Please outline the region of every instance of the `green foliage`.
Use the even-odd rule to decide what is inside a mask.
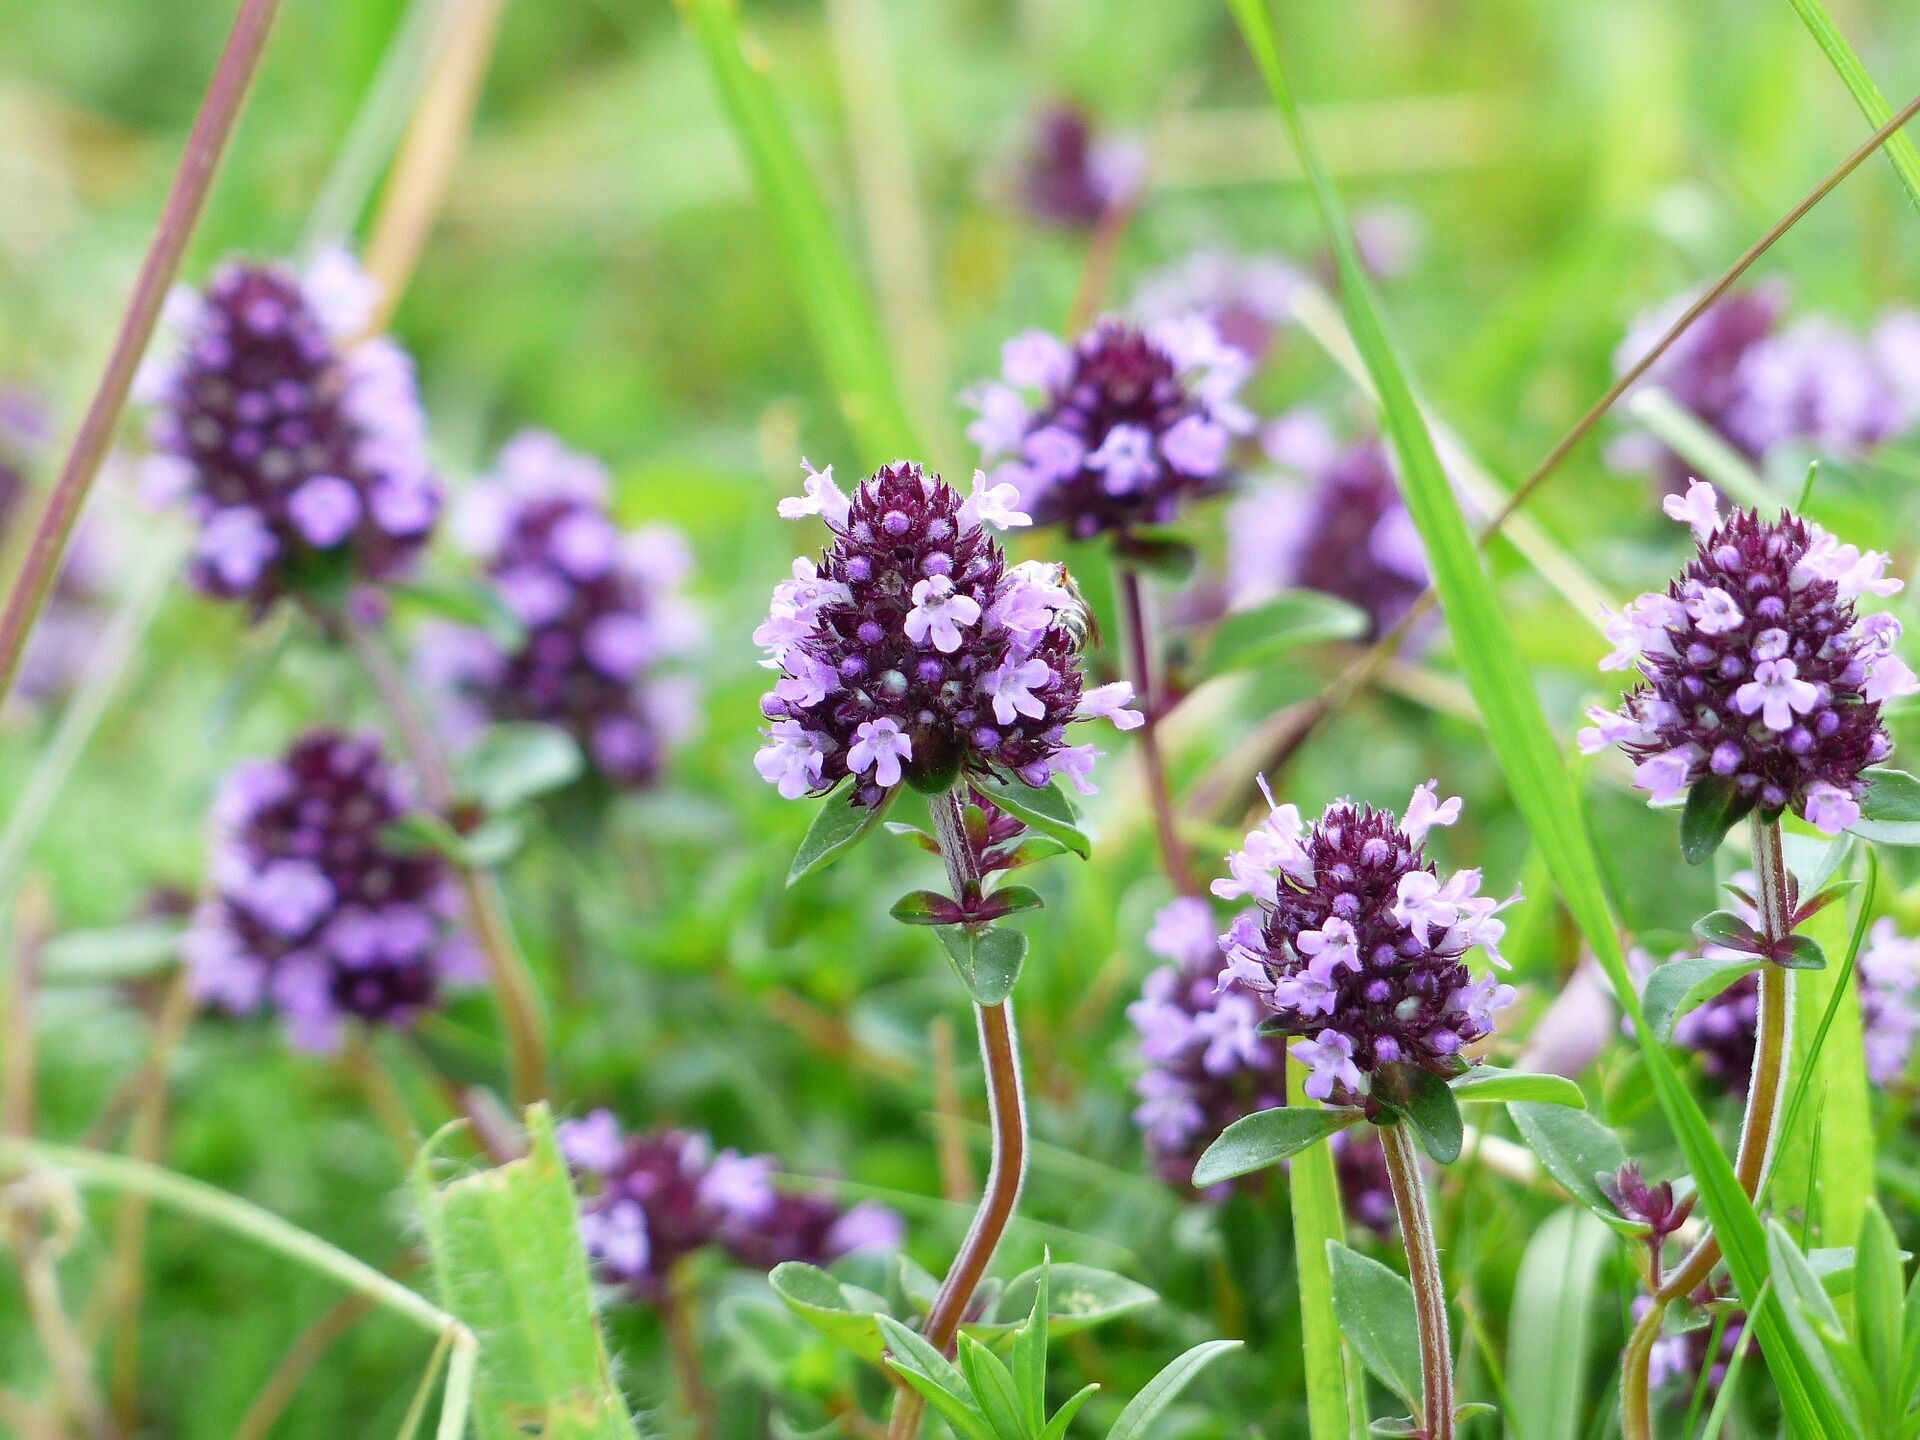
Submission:
[[[1263,1110],[1233,1121],[1208,1148],[1195,1167],[1194,1184],[1204,1187],[1266,1168],[1363,1119],[1362,1111],[1347,1107],[1288,1107]]]
[[[1273,663],[1298,647],[1327,641],[1356,639],[1365,634],[1368,622],[1365,614],[1343,600],[1317,592],[1300,590],[1283,593],[1259,605],[1229,614],[1215,630],[1202,666],[1204,675],[1213,676],[1253,669]]]
[[[1648,1022],[1662,1042],[1671,1039],[1674,1026],[1681,1016],[1712,998],[1766,962],[1748,957],[1690,957],[1662,963],[1649,977],[1641,999]],[[1721,944],[1718,937],[1706,930],[1707,920],[1695,929],[1705,939]],[[1737,920],[1729,912],[1716,912]]]
[[[854,787],[848,784],[822,801],[813,821],[794,854],[787,876],[789,886],[838,860],[844,853],[862,841],[882,821],[898,789],[888,790],[881,804],[864,808],[854,804]]]
[[[1590,1216],[1574,1210],[1562,1210],[1549,1217],[1532,1236],[1520,1261],[1508,1327],[1507,1371],[1525,1381],[1514,1386],[1510,1421],[1516,1433],[1531,1440],[1576,1440],[1585,1430],[1594,1333],[1595,1301],[1605,1263],[1614,1250],[1609,1230]]]
[[[1415,1298],[1408,1281],[1381,1263],[1335,1242],[1329,1242],[1327,1249],[1333,1280],[1333,1304],[1343,1332],[1370,1373],[1417,1413],[1422,1402],[1422,1370]]]

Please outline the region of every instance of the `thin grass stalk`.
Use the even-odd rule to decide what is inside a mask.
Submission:
[[[545,1098],[547,1054],[546,1024],[538,990],[513,931],[494,873],[463,864],[454,865],[475,937],[486,960],[507,1038],[510,1084],[517,1105],[522,1108]],[[444,815],[456,798],[451,768],[437,737],[416,704],[409,687],[380,640],[343,609],[318,617],[356,659],[390,720],[418,776],[427,806]]]
[[[1183,895],[1198,894],[1198,887],[1188,858],[1178,837],[1173,800],[1158,732],[1161,705],[1154,681],[1153,651],[1143,585],[1136,568],[1123,564],[1118,567],[1117,582],[1121,593],[1130,667],[1144,720],[1140,728],[1140,742],[1162,869]]]
[[[0,705],[12,693],[28,638],[53,587],[73,531],[110,444],[140,360],[147,347],[264,50],[280,0],[244,0],[202,102],[103,373],[47,502],[37,521],[29,547],[0,614]]]
[[[933,1302],[924,1331],[927,1341],[944,1354],[952,1354],[961,1322],[1014,1213],[1025,1176],[1027,1157],[1026,1115],[1017,1041],[1010,999],[992,1006],[974,1005],[988,1093],[992,1156],[985,1189],[964,1241]],[[962,794],[951,790],[931,800],[936,835],[955,893],[964,897],[980,881],[964,831]],[[903,1390],[897,1396],[887,1433],[889,1440],[916,1440],[924,1417],[925,1401],[915,1392]]]
[[[1767,961],[1761,971],[1756,1046],[1734,1168],[1737,1179],[1750,1200],[1759,1196],[1779,1134],[1791,1048],[1792,970]],[[1651,1440],[1652,1424],[1649,1366],[1668,1306],[1691,1295],[1709,1277],[1722,1256],[1717,1235],[1708,1230],[1653,1289],[1652,1303],[1631,1332],[1623,1361],[1622,1428],[1624,1440]],[[1751,822],[1761,932],[1770,943],[1791,933],[1791,904],[1779,820],[1763,820],[1756,811]]]
[[[1424,1183],[1410,1125],[1404,1122],[1377,1129],[1385,1154],[1416,1307],[1422,1366],[1422,1433],[1426,1440],[1454,1440],[1454,1382],[1447,1305]]]
[[[713,1440],[717,1430],[718,1417],[714,1393],[706,1381],[693,1319],[689,1277],[683,1265],[668,1281],[661,1295],[659,1310],[682,1403],[692,1421],[696,1440]]]
[[[1781,217],[1675,320],[1647,352],[1617,378],[1548,452],[1479,531],[1475,542],[1484,549],[1564,462],[1630,388],[1767,252],[1868,158],[1892,139],[1920,112],[1920,95],[1916,95],[1854,150]],[[1344,706],[1353,695],[1367,687],[1439,597],[1430,583],[1400,620],[1310,699],[1293,707],[1261,772],[1277,778],[1318,726]],[[1251,796],[1231,814],[1255,803]]]

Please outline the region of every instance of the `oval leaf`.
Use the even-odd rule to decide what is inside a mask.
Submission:
[[[1662,1042],[1670,1041],[1675,1024],[1681,1015],[1710,999],[1765,962],[1743,956],[1720,959],[1705,957],[1672,960],[1656,967],[1643,990],[1642,1002],[1650,1025]]]
[[[1439,1164],[1450,1164],[1459,1157],[1465,1135],[1457,1103],[1448,1082],[1417,1065],[1398,1063],[1380,1067],[1374,1078],[1373,1096],[1412,1127],[1424,1150]]]
[[[1348,1107],[1281,1107],[1261,1111],[1235,1121],[1210,1145],[1195,1167],[1193,1185],[1202,1188],[1263,1169],[1364,1118],[1360,1110]]]
[[[1852,832],[1877,843],[1907,846],[1920,845],[1920,780],[1907,772],[1885,767],[1872,767],[1863,773],[1869,784],[1860,800],[1861,818],[1852,828]]]
[[[1044,905],[1042,897],[1030,887],[1018,885],[1002,886],[986,898],[977,914],[982,918],[997,920],[1007,915],[1040,908]]]
[[[1048,1268],[1047,1330],[1057,1339],[1153,1306],[1160,1298],[1155,1290],[1113,1272],[1086,1265],[1055,1262]],[[991,1307],[984,1321],[964,1327],[977,1335],[1009,1332],[1031,1317],[1044,1267],[1035,1267],[1013,1278]]]
[[[831,1341],[877,1365],[885,1348],[874,1311],[860,1311],[843,1285],[824,1270],[801,1262],[785,1262],[774,1268],[767,1279],[774,1292],[799,1318]]]
[[[1752,809],[1752,801],[1742,796],[1732,779],[1708,773],[1690,788],[1681,819],[1681,838],[1683,857],[1691,864],[1700,865],[1712,857],[1733,825]]]
[[[1366,633],[1369,621],[1364,611],[1336,597],[1312,590],[1287,591],[1253,608],[1232,613],[1219,623],[1200,671],[1208,677],[1261,666],[1298,647],[1327,641],[1358,639]]]
[[[853,804],[853,787],[848,786],[826,799],[795,853],[787,879],[789,886],[833,861],[864,838],[882,819],[899,787],[887,791],[880,805],[873,807],[858,807]]]
[[[1019,931],[995,927],[943,926],[936,931],[963,986],[978,1005],[990,1006],[1002,1003],[1011,993],[1022,969],[1028,948],[1027,937]]]
[[[1078,816],[1071,802],[1055,782],[1038,788],[993,777],[984,777],[974,782],[974,787],[1002,810],[1017,817],[1037,831],[1059,841],[1084,859],[1091,855],[1091,839],[1079,826]]]
[[[1694,923],[1693,934],[1704,942],[1742,950],[1758,954],[1763,945],[1761,937],[1745,919],[1734,912],[1722,910],[1712,912]]]
[[[1454,1098],[1461,1103],[1481,1103],[1523,1101],[1585,1109],[1585,1096],[1576,1084],[1564,1076],[1507,1071],[1483,1065],[1476,1067],[1452,1083]]]
[[[889,912],[893,918],[905,924],[943,926],[959,924],[965,917],[957,903],[947,896],[933,890],[917,890],[904,895],[894,903]]]
[[[1418,1412],[1421,1402],[1422,1373],[1415,1298],[1408,1281],[1379,1262],[1359,1254],[1336,1241],[1328,1241],[1327,1251],[1334,1282],[1334,1308],[1343,1332],[1369,1372]]]
[[[1559,1184],[1603,1219],[1618,1228],[1628,1224],[1609,1203],[1594,1178],[1600,1174],[1615,1175],[1626,1162],[1625,1148],[1617,1135],[1589,1113],[1560,1106],[1512,1102],[1508,1110],[1527,1145]]]
[[[457,778],[461,792],[476,798],[489,813],[497,814],[573,782],[584,770],[584,758],[578,744],[567,733],[553,726],[535,723],[511,723],[492,726],[459,758]]]

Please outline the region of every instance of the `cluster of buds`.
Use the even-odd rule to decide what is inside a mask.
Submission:
[[[809,473],[804,496],[780,503],[786,518],[821,515],[834,536],[819,562],[797,559],[790,579],[776,586],[770,617],[754,632],[779,680],[762,701],[767,743],[755,757],[759,773],[789,798],[830,791],[851,775],[856,805],[878,806],[902,780],[929,792],[943,791],[965,776],[1002,776],[1041,788],[1058,774],[1088,793],[1095,748],[1066,741],[1069,723],[1103,717],[1127,729],[1142,722],[1124,682],[1083,690],[1080,653],[1088,621],[1062,567],[1033,560],[1010,566],[987,527],[1028,523],[1010,487],[976,480],[969,498],[909,461],[877,470],[848,499],[827,471]]]
[[[1046,108],[1038,115],[1018,179],[1023,207],[1036,219],[1066,229],[1085,229],[1097,225],[1104,217],[1131,204],[1145,179],[1146,161],[1145,149],[1135,137],[1096,135],[1091,117],[1078,106],[1062,102]]]
[[[378,582],[403,572],[427,538],[440,510],[440,489],[426,456],[425,427],[410,359],[391,339],[362,334],[374,310],[374,286],[344,252],[326,251],[301,275],[282,265],[233,260],[217,270],[203,293],[176,291],[166,315],[176,352],[158,357],[143,371],[138,392],[154,409],[146,482],[151,499],[185,498],[201,523],[191,578],[207,594],[264,606],[283,593],[311,588],[344,575]]]
[[[1253,429],[1253,417],[1234,397],[1252,367],[1245,353],[1222,340],[1211,322],[1189,313],[1142,329],[1114,319],[1102,320],[1070,347],[1050,334],[1032,330],[1004,346],[1002,377],[977,384],[964,398],[979,414],[968,430],[997,482],[1009,484],[1039,524],[1063,523],[1076,539],[1110,532],[1124,538],[1133,527],[1171,523],[1185,501],[1224,485],[1233,442]]]
[[[268,1006],[282,1015],[291,1041],[299,1048],[325,1051],[337,1047],[346,1021],[405,1027],[452,988],[481,982],[485,972],[469,939],[452,924],[460,903],[456,881],[440,855],[396,850],[384,833],[414,807],[413,797],[375,738],[318,729],[297,740],[280,760],[245,763],[227,778],[215,803],[210,895],[198,908],[182,946],[200,999],[234,1014],[253,1014]]]
[[[1233,503],[1228,514],[1228,586],[1232,605],[1251,605],[1289,588],[1309,588],[1344,599],[1370,616],[1369,636],[1381,635],[1402,619],[1427,584],[1425,552],[1399,489],[1393,456],[1377,436],[1343,447],[1323,417],[1308,409],[1281,417],[1265,429],[1262,444],[1287,474],[1286,482],[1261,485]]]
[[[1722,519],[1713,487],[1695,480],[1683,495],[1666,498],[1667,514],[1690,525],[1696,541],[1696,556],[1664,592],[1645,593],[1608,621],[1607,634],[1617,647],[1601,664],[1615,670],[1638,664],[1642,679],[1616,713],[1594,708],[1579,743],[1590,754],[1617,743],[1637,762],[1634,783],[1662,805],[1710,778],[1729,789],[1732,814],[1756,809],[1770,819],[1789,809],[1826,834],[1838,834],[1859,820],[1864,770],[1892,751],[1881,717],[1882,702],[1920,689],[1911,670],[1892,652],[1902,626],[1889,614],[1858,615],[1856,599],[1895,594],[1903,583],[1886,575],[1887,555],[1857,550],[1787,511],[1771,522],[1748,509]]]
[[[1270,1027],[1301,1036],[1289,1050],[1312,1071],[1304,1089],[1314,1098],[1370,1108],[1374,1073],[1382,1066],[1412,1064],[1449,1079],[1469,1066],[1466,1048],[1493,1033],[1495,1012],[1512,1001],[1514,990],[1491,976],[1474,979],[1464,960],[1469,951],[1481,947],[1495,966],[1505,968],[1497,947],[1506,929],[1498,913],[1512,903],[1479,895],[1480,872],[1463,870],[1442,879],[1424,853],[1428,830],[1459,818],[1459,798],[1438,802],[1434,781],[1415,789],[1404,817],[1347,800],[1334,802],[1311,828],[1304,826],[1295,806],[1270,803],[1270,817],[1247,837],[1244,850],[1228,855],[1229,877],[1213,881],[1213,892],[1224,899],[1256,901],[1221,938],[1231,982],[1263,998],[1276,1014]]]
[[[524,626],[524,635],[509,648],[482,630],[443,626],[424,639],[419,663],[449,696],[454,728],[471,730],[484,721],[534,721],[553,725],[571,734],[603,780],[616,787],[644,786],[656,777],[668,741],[688,728],[693,706],[688,683],[660,667],[697,645],[701,627],[679,592],[692,563],[681,534],[663,525],[622,533],[608,516],[608,479],[603,465],[542,432],[527,432],[503,446],[492,476],[464,496],[453,522],[457,539],[482,561],[507,610]]]
[[[1808,316],[1782,328],[1787,292],[1779,285],[1765,285],[1728,295],[1711,306],[1650,368],[1643,383],[1659,386],[1733,448],[1757,463],[1783,445],[1798,441],[1825,455],[1861,455],[1906,428],[1920,413],[1920,391],[1914,361],[1920,350],[1920,315],[1907,311],[1888,314],[1865,339],[1825,316]],[[1635,432],[1614,443],[1608,461],[1622,471],[1654,470],[1669,489],[1679,490],[1687,478],[1686,464],[1651,436]],[[1695,300],[1685,294],[1635,319],[1615,357],[1621,372],[1638,361]]]
[[[903,1233],[898,1215],[868,1203],[845,1210],[822,1196],[776,1188],[774,1159],[715,1150],[706,1136],[674,1130],[628,1135],[610,1111],[602,1109],[559,1126],[559,1144],[581,1191],[582,1240],[597,1277],[641,1302],[657,1302],[665,1295],[678,1261],[710,1247],[722,1249],[739,1263],[761,1271],[792,1260],[821,1265],[855,1251],[897,1248]]]

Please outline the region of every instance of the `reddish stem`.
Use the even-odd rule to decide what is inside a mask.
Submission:
[[[1198,894],[1198,888],[1187,857],[1178,839],[1171,793],[1158,736],[1160,700],[1156,692],[1143,588],[1137,570],[1122,564],[1117,573],[1124,607],[1131,671],[1144,721],[1139,731],[1162,868],[1182,894]]]

